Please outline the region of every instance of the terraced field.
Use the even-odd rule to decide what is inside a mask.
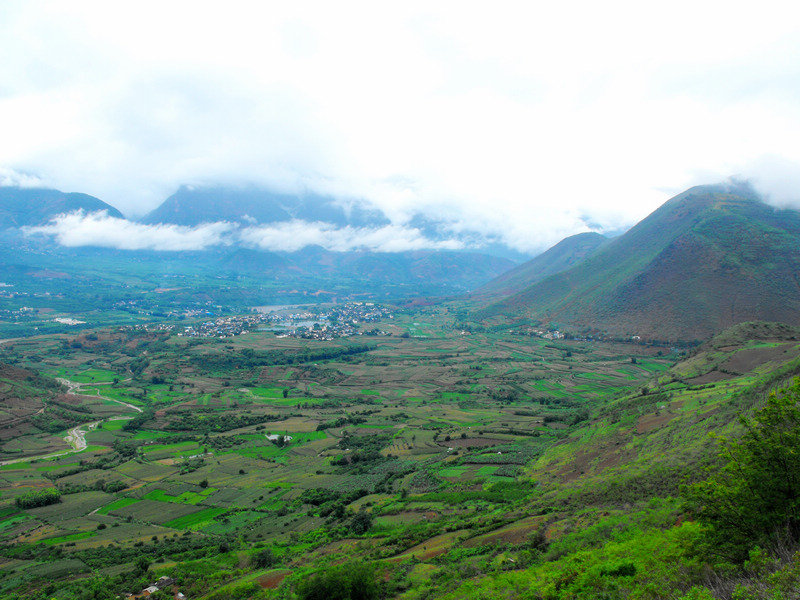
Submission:
[[[622,467],[647,479],[659,452],[669,452],[717,423],[730,398],[800,357],[800,345],[788,339],[708,348],[685,361],[661,347],[571,340],[556,341],[501,332],[465,335],[448,321],[407,317],[407,325],[426,337],[385,337],[317,342],[279,338],[263,331],[228,340],[190,340],[161,333],[100,332],[101,347],[83,333],[69,349],[45,337],[2,346],[0,360],[13,360],[21,368],[82,381],[80,404],[102,424],[85,436],[89,446],[75,455],[26,460],[0,468],[0,540],[5,548],[47,546],[64,554],[25,558],[13,563],[17,576],[0,579],[0,592],[69,568],[99,572],[99,563],[116,574],[133,572],[146,551],[163,562],[164,572],[207,555],[227,556],[237,548],[229,574],[204,586],[247,585],[261,579],[239,572],[256,552],[268,548],[282,561],[281,579],[319,561],[338,560],[348,552],[403,569],[403,577],[428,579],[450,558],[503,544],[513,549],[512,560],[542,527],[558,537],[567,490],[603,495]],[[60,442],[59,434],[33,430],[3,442],[4,457],[21,450],[30,456]],[[53,487],[62,491],[59,504],[17,511],[13,499],[28,492]],[[672,462],[663,472],[664,486],[676,490]],[[686,442],[688,465],[697,444]],[[9,549],[3,561],[17,560]],[[542,518],[546,507],[555,516]]]

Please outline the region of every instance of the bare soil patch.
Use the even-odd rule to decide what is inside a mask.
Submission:
[[[285,578],[293,572],[289,570],[284,570],[267,574],[257,579],[258,584],[264,589],[277,589]]]
[[[727,380],[736,377],[731,373],[725,373],[715,370],[714,370],[701,376],[690,379],[687,380],[690,385],[702,385],[710,383],[714,383]]]
[[[677,415],[664,411],[659,411],[659,413],[655,413],[644,415],[639,418],[637,425],[637,433],[643,434],[663,426],[676,417]]]
[[[778,346],[744,349],[737,352],[722,365],[726,370],[742,373],[746,373],[765,363],[776,360],[786,360],[788,354],[785,352],[795,344],[782,344]]]
[[[32,375],[32,373],[23,369],[6,364],[0,362],[0,378],[2,378],[17,381],[25,380],[28,376]]]

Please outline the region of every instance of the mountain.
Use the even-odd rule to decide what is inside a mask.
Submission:
[[[41,225],[46,223],[59,214],[82,210],[87,212],[106,211],[111,217],[123,218],[122,214],[115,208],[95,197],[81,193],[65,193],[54,189],[36,188],[0,187],[0,229],[14,228]]]
[[[480,285],[493,275],[504,272],[514,265],[509,260],[484,254],[464,252],[427,250],[387,253],[361,251],[341,252],[328,251],[318,246],[309,246],[295,252],[269,252],[246,249],[236,249],[219,258],[219,272],[247,273],[271,278],[300,277],[310,282],[336,281],[338,288],[348,283],[353,292],[360,285],[362,292],[372,291],[387,284],[409,287],[409,295],[419,295],[412,289],[424,286],[430,293],[443,294],[461,293]]]
[[[547,277],[568,269],[591,255],[600,247],[609,240],[601,234],[593,232],[587,232],[568,237],[543,253],[503,274],[475,290],[473,295],[479,297],[501,297],[515,293]]]
[[[333,229],[351,228],[378,229],[392,224],[382,211],[364,202],[340,199],[308,192],[290,195],[252,186],[242,187],[203,187],[183,186],[158,207],[139,220],[146,224],[172,224],[184,226],[196,226],[202,223],[227,221],[245,226],[269,225],[297,220],[309,223],[325,223]],[[414,229],[430,241],[460,240],[466,247],[479,248],[478,253],[507,259],[516,264],[530,257],[511,248],[496,239],[487,238],[474,231],[462,231],[446,221],[431,218],[421,213],[414,213],[404,225],[408,229]]]
[[[671,199],[628,232],[602,246],[596,253],[569,269],[531,284],[526,288],[478,311],[476,317],[487,320],[537,321],[555,326],[603,333],[611,335],[686,341],[705,338],[741,321],[760,320],[800,324],[800,213],[793,210],[778,210],[764,203],[747,185],[697,186]]]
[[[381,226],[389,223],[385,216],[377,210],[367,209],[357,204],[345,205],[337,202],[334,198],[315,194],[287,195],[253,187],[232,188],[228,187],[196,187],[184,186],[140,220],[146,224],[166,223],[187,226],[194,226],[204,223],[222,221],[246,224],[265,224],[295,220],[330,223],[342,227],[349,225],[354,227]]]

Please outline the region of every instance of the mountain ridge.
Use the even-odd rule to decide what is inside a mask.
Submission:
[[[501,275],[497,278],[476,289],[472,296],[479,297],[488,297],[506,295],[519,291],[525,287],[569,268],[591,255],[610,240],[601,234],[594,232],[585,232],[568,237],[541,254]]]
[[[757,320],[800,323],[800,260],[795,249],[800,245],[800,212],[769,207],[749,187],[719,185],[694,187],[668,201],[625,234],[608,242],[601,250],[571,268],[534,283],[519,292],[477,310],[476,318],[490,321],[504,315],[512,321],[534,320],[559,326],[623,336],[635,336],[688,341],[705,338],[740,321]]]

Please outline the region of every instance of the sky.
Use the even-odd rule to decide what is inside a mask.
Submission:
[[[183,185],[256,185],[287,193],[315,192],[379,207],[393,224],[370,231],[331,231],[322,224],[294,223],[271,229],[208,224],[202,230],[153,228],[96,215],[71,215],[53,224],[49,232],[64,243],[138,244],[164,250],[237,242],[272,248],[307,236],[337,250],[362,247],[392,251],[426,246],[424,238],[407,223],[418,212],[446,224],[454,248],[493,239],[521,252],[535,255],[570,234],[586,231],[615,232],[635,224],[672,196],[696,184],[720,182],[732,177],[749,179],[777,205],[800,207],[800,18],[790,2],[556,2],[268,2],[57,2],[4,0],[0,10],[0,185],[38,185],[95,195],[134,219],[148,212]]]

